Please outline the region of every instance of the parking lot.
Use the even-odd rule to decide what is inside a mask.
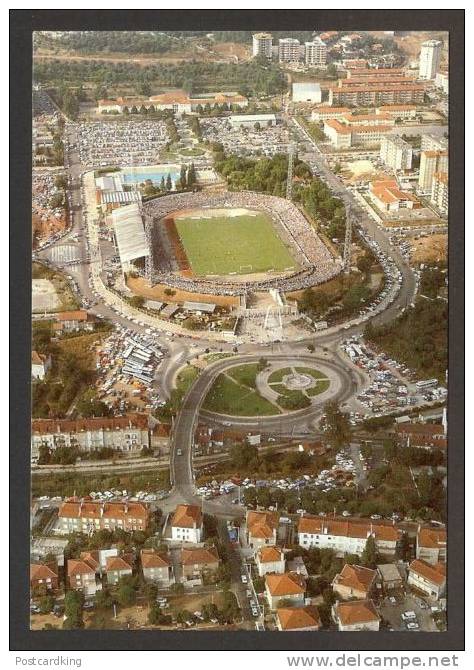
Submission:
[[[403,594],[397,593],[396,595],[384,598],[380,606],[380,612],[384,620],[388,622],[390,629],[396,631],[418,630],[423,631],[436,631],[438,630],[432,616],[430,605],[425,600],[411,594]],[[415,617],[409,617],[404,613],[415,613]],[[412,625],[408,628],[408,624],[416,624],[418,628]],[[403,614],[406,618],[401,618]],[[391,599],[396,600],[393,603]]]
[[[266,126],[256,129],[252,127],[236,128],[232,126],[228,117],[200,119],[203,138],[212,142],[220,142],[224,147],[225,154],[229,153],[244,156],[259,154],[271,156],[277,153],[286,153],[290,135],[285,125]]]

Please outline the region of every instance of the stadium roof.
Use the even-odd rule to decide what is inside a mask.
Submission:
[[[216,306],[215,304],[189,301],[185,301],[183,305],[183,309],[190,311],[198,311],[206,313],[214,313]]]
[[[121,263],[126,263],[135,259],[148,256],[149,252],[146,240],[140,209],[138,204],[135,203],[116,209],[112,212],[112,219]]]

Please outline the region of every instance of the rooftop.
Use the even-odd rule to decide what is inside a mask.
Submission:
[[[335,576],[333,583],[338,585],[368,593],[372,588],[376,575],[376,571],[362,566],[345,564],[340,574]]]
[[[423,560],[416,559],[409,565],[409,571],[417,574],[429,581],[440,586],[446,581],[446,567],[444,563],[439,563],[434,566]]]
[[[288,572],[283,574],[269,573],[265,574],[265,580],[268,590],[272,596],[280,596],[304,594],[306,587],[305,581],[303,577],[295,573]]]
[[[282,630],[287,630],[309,628],[321,626],[321,619],[317,608],[313,606],[305,606],[307,607],[281,608],[277,608],[277,615]]]
[[[202,524],[202,512],[200,507],[195,505],[189,505],[181,504],[176,507],[176,509],[172,519],[172,527],[199,528]]]
[[[371,599],[357,601],[341,602],[336,603],[335,610],[337,617],[342,625],[350,625],[380,621],[380,617],[375,608],[375,606]]]

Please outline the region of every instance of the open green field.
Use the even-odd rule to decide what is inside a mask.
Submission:
[[[272,270],[279,271],[297,267],[297,263],[274,229],[271,219],[265,213],[249,214],[239,214],[234,216],[212,215],[206,212],[199,218],[185,217],[175,219],[175,225],[193,271],[197,275],[223,275],[231,273],[248,274]]]
[[[227,414],[235,416],[269,416],[281,413],[278,408],[259,394],[254,388],[245,385],[242,381],[242,376],[237,372],[238,381],[225,374],[220,374],[215,381],[206,398],[203,405],[204,409],[218,413]]]

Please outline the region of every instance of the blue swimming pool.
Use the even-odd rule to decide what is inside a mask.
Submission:
[[[145,180],[150,179],[154,185],[159,185],[163,176],[166,181],[168,174],[169,174],[174,185],[179,178],[180,174],[180,169],[173,165],[169,166],[161,166],[158,168],[147,169],[141,168],[135,168],[135,170],[127,169],[121,171],[121,175],[125,184],[132,184],[144,182]]]

